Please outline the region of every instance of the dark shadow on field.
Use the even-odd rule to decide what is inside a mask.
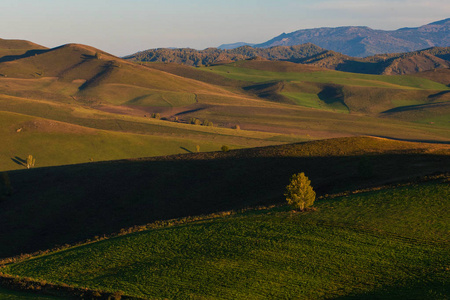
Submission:
[[[284,81],[274,81],[270,82],[261,83],[244,87],[244,91],[251,93],[261,98],[271,101],[281,103],[291,104],[295,104],[295,102],[279,93],[284,89]]]
[[[430,95],[429,94],[428,99],[432,100],[436,98],[438,98],[445,95],[450,93],[450,91],[446,90],[448,91],[442,91],[435,94]]]
[[[423,140],[407,139],[395,138],[384,136],[373,135],[371,136],[376,137],[388,139],[399,141],[412,142],[416,142],[433,144],[437,144],[450,145],[450,142],[443,141],[429,140]]]
[[[388,114],[402,112],[413,111],[425,109],[436,108],[442,108],[450,106],[450,103],[446,102],[440,102],[436,103],[433,103],[423,104],[404,106],[398,107],[382,112],[382,114]]]
[[[51,50],[49,49],[45,49],[47,50],[30,50],[23,54],[19,55],[12,55],[0,57],[0,63],[3,62],[13,61],[15,60],[29,57],[45,53]]]
[[[12,161],[17,164],[22,166],[26,166],[26,162],[27,164],[26,160],[21,158],[17,156],[13,157],[15,158],[11,158]]]
[[[184,147],[181,147],[179,148],[187,152],[188,153],[194,153],[188,149]]]
[[[338,300],[345,300],[360,299],[364,300],[383,299],[397,299],[401,300],[406,299],[411,299],[420,300],[424,299],[431,300],[435,299],[436,300],[447,299],[448,295],[449,287],[445,282],[433,281],[426,278],[417,278],[417,280],[413,282],[403,284],[400,286],[395,285],[387,287],[382,287],[373,291],[361,293],[356,293],[346,296],[335,297],[329,299]]]
[[[361,175],[358,170],[365,156],[334,156],[322,157],[299,155],[291,147],[281,156],[276,147],[267,147],[224,152],[196,153],[154,158],[94,163],[13,171],[8,172],[13,186],[20,187],[8,200],[0,203],[0,258],[52,248],[58,245],[77,242],[95,236],[117,232],[121,229],[156,221],[244,208],[253,206],[280,203],[284,202],[283,191],[293,173],[303,172],[309,177],[318,195],[385,184],[428,174],[450,172],[450,155],[412,154],[397,154],[371,155],[372,172],[369,177]]]
[[[318,95],[319,99],[323,101],[328,105],[333,104],[337,102],[346,107],[348,111],[350,111],[349,107],[346,104],[344,100],[345,100],[344,94],[342,90],[342,86],[336,85],[326,85]]]
[[[79,87],[79,90],[82,91],[90,87],[93,87],[98,85],[103,78],[106,78],[113,72],[114,68],[118,67],[119,66],[115,65],[113,61],[111,61],[102,65],[101,68],[102,70],[96,74],[96,75],[89,79]],[[92,59],[94,59],[89,55],[82,55],[82,56],[85,62],[86,61]]]

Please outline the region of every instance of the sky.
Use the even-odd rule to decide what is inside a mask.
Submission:
[[[261,43],[281,34],[303,29],[322,27],[355,26],[366,26],[376,29],[393,30],[404,27],[416,27],[450,17],[450,1],[442,0],[300,0],[157,0],[0,0],[0,39],[24,39],[48,47],[54,47],[68,43],[76,43],[87,44],[118,56],[122,56],[152,48],[173,47],[186,47],[201,49],[237,42]]]

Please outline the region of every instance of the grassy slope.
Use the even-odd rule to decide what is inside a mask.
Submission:
[[[256,64],[275,64],[272,62],[256,62],[243,61],[230,64],[200,68],[202,70],[212,72],[228,78],[246,81],[261,82],[273,80],[303,81],[340,84],[354,86],[377,87],[412,89],[449,90],[446,86],[428,79],[420,78],[412,76],[398,76],[372,75],[342,72],[325,70],[321,71],[287,72],[282,72],[270,71],[265,67],[261,68]]]
[[[396,105],[410,104],[411,95],[419,99],[417,103],[422,103],[423,90],[417,88],[442,88],[442,85],[418,78],[400,77],[373,77],[339,72],[323,71],[294,64],[276,64],[278,73],[265,70],[267,62],[241,62],[234,64],[253,74],[251,80],[258,81],[255,76],[262,76],[263,80],[295,80],[286,84],[284,92],[299,104],[321,109],[309,109],[265,101],[240,90],[242,81],[228,80],[221,75],[231,75],[224,71],[217,74],[201,71],[209,68],[173,70],[173,65],[166,66],[174,75],[152,68],[131,64],[92,47],[71,44],[15,61],[0,63],[0,71],[9,75],[0,79],[0,93],[4,94],[0,100],[0,109],[35,116],[101,129],[124,131],[136,133],[160,132],[159,128],[148,126],[147,121],[135,119],[124,124],[117,115],[106,120],[99,120],[99,114],[90,113],[91,117],[74,118],[73,114],[80,110],[80,105],[98,107],[99,102],[105,104],[107,110],[113,105],[123,105],[134,114],[142,116],[157,111],[168,117],[178,114],[180,119],[187,120],[192,117],[207,119],[223,127],[232,127],[238,124],[243,129],[295,135],[276,138],[277,141],[292,141],[364,134],[414,140],[431,140],[448,141],[448,133],[445,122],[436,121],[430,127],[430,114],[424,115],[425,125],[411,125],[407,122],[385,120],[381,123],[376,119],[353,115],[344,117],[331,111],[348,112],[348,105],[321,91],[332,82],[343,79],[346,85],[344,90],[355,111],[366,113],[388,109]],[[401,88],[400,96],[392,99],[399,103],[393,105],[384,102],[371,108],[371,99],[389,98]],[[241,141],[223,140],[223,143],[238,145],[259,145]],[[188,132],[172,127],[170,134],[183,135]],[[381,90],[366,90],[368,85],[379,85]],[[238,69],[230,65],[211,68],[219,70],[223,68]],[[297,82],[306,78],[316,82]],[[339,88],[334,87],[331,94],[339,92]],[[100,59],[95,59],[95,53],[100,53]],[[68,104],[62,108],[56,104]],[[289,72],[293,67],[297,72]],[[164,126],[164,133],[168,127]],[[139,128],[138,132],[132,128]]]
[[[400,142],[371,138],[344,138],[323,141],[222,152],[198,153],[165,157],[95,163],[49,168],[41,168],[8,172],[15,193],[0,203],[0,226],[4,231],[0,243],[0,258],[48,248],[118,231],[122,228],[160,220],[196,215],[246,207],[267,203],[277,203],[282,200],[282,191],[292,173],[303,171],[311,178],[318,193],[322,194],[406,179],[417,176],[450,171],[449,147],[445,145],[432,145]],[[367,154],[373,170],[372,178],[364,178],[359,175],[358,167]]]
[[[449,183],[429,183],[319,201],[316,205],[317,211],[304,213],[290,213],[281,208],[262,211],[253,211],[224,218],[202,221],[128,235],[47,255],[7,267],[5,272],[56,282],[109,290],[124,290],[126,294],[151,298],[185,299],[190,298],[244,298],[248,299],[281,298],[317,299],[356,296],[361,299],[385,298],[394,299],[444,299],[450,282],[445,270],[449,263],[448,233],[449,225],[446,214],[450,207],[446,197],[450,192]]]
[[[443,99],[436,99],[432,97],[440,92],[450,90],[447,86],[428,79],[411,76],[388,76],[357,74],[316,69],[310,70],[306,67],[281,68],[278,62],[250,61],[243,61],[226,65],[214,66],[200,69],[214,74],[223,76],[229,79],[257,83],[262,83],[270,81],[283,81],[284,85],[282,89],[276,92],[291,99],[297,104],[302,106],[346,112],[346,111],[359,112],[367,114],[375,114],[398,107],[414,104],[426,104],[437,101],[448,101]]]
[[[49,120],[8,113],[0,112],[0,133],[2,140],[7,146],[0,151],[0,170],[8,170],[25,168],[13,160],[24,160],[30,153],[37,159],[36,167],[81,163],[84,162],[143,157],[157,156],[182,153],[189,151],[195,152],[198,144],[202,151],[211,151],[220,149],[223,141],[211,141],[193,138],[186,139],[167,136],[167,137],[125,133],[97,130]],[[240,145],[229,145],[233,147],[240,147]],[[21,127],[22,132],[15,132]]]
[[[47,49],[47,48],[37,44],[28,41],[22,40],[18,40],[0,39],[0,60],[7,60],[12,59],[25,54],[29,51],[38,50],[43,50]]]
[[[67,121],[62,122],[14,113],[0,111],[0,134],[6,146],[0,150],[0,170],[8,170],[25,168],[12,160],[16,157],[24,159],[30,154],[37,158],[37,166],[42,167],[96,161],[155,156],[192,152],[196,152],[196,145],[200,145],[200,151],[218,151],[224,143],[232,148],[250,147],[276,144],[283,140],[283,136],[276,141],[270,141],[275,135],[269,134],[207,127],[167,122],[150,119],[127,117],[121,117],[104,113],[91,114],[91,110],[81,110],[76,114],[65,106],[40,105],[36,107],[52,108],[53,119]],[[38,114],[36,110],[31,107],[33,113]]]

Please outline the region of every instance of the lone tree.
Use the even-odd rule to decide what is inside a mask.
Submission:
[[[312,206],[315,200],[316,194],[310,184],[311,182],[306,175],[302,171],[302,173],[295,174],[291,176],[290,183],[286,188],[286,192],[284,194],[289,205],[291,205],[295,209],[303,210],[308,207]]]

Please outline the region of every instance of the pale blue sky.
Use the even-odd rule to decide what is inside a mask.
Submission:
[[[332,27],[352,25],[362,25],[377,29],[393,30],[403,27],[415,27],[450,17],[450,1],[446,0],[311,0],[279,0],[275,1],[261,0],[189,0],[75,0],[0,0],[0,38],[11,39],[25,39],[49,47],[58,46],[67,43],[80,43],[90,45],[120,56],[151,48],[166,47],[189,47],[199,49],[218,46],[223,43],[230,43],[243,41],[253,43],[264,42],[284,32],[288,33],[296,30],[319,27]]]

